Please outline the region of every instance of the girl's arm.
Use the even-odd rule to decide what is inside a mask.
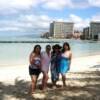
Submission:
[[[34,64],[34,54],[32,52],[29,57],[29,62],[30,64]]]
[[[72,60],[72,53],[70,51],[69,61],[70,59],[69,69],[70,71],[70,68]]]
[[[70,57],[69,55],[70,62],[72,59],[72,52],[70,52]]]

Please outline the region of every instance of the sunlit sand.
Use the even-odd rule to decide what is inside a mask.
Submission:
[[[28,65],[11,66],[3,67],[1,65],[0,70],[0,100],[33,100],[33,98],[37,98],[41,99],[45,98],[49,100],[63,100],[67,98],[69,99],[67,100],[74,100],[74,98],[78,100],[92,100],[90,99],[94,98],[94,100],[99,100],[100,98],[99,94],[100,92],[99,87],[100,89],[100,71],[99,73],[100,67],[100,55],[97,55],[93,56],[89,56],[76,58],[72,59],[72,62],[70,70],[66,75],[66,81],[67,87],[63,88],[59,88],[53,89],[51,87],[47,87],[49,88],[47,91],[43,92],[37,87],[35,97],[32,96],[28,94],[28,91],[30,83],[30,77],[28,73]],[[57,83],[57,85],[62,85],[61,76],[59,80]],[[41,84],[42,73],[39,77],[38,84]],[[51,81],[49,77],[48,84],[51,84]],[[50,78],[50,74],[49,72],[49,76]]]

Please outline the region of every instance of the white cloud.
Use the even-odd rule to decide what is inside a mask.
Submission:
[[[78,8],[76,9],[80,8],[85,9],[83,8],[88,8],[90,6],[88,0],[72,0],[72,5],[73,5],[72,7],[73,9]]]
[[[0,31],[3,32],[25,32],[24,25],[25,27],[25,24],[23,23],[21,23],[16,20],[0,20]],[[27,26],[28,25],[26,25],[26,26]]]
[[[43,7],[46,9],[59,10],[61,10],[65,8],[75,9],[82,8],[82,9],[86,8],[91,7],[98,4],[98,6],[100,1],[98,0],[96,0],[96,3],[95,0],[41,0],[42,4],[42,8]],[[94,2],[95,2],[95,3],[94,4]],[[99,7],[100,7],[100,6],[99,5]]]
[[[28,23],[30,23],[31,24],[33,28],[48,28],[49,26],[49,24],[51,20],[51,18],[50,18],[46,15],[36,15],[32,14],[34,15],[24,15],[20,16],[19,20],[21,21],[19,22]],[[26,25],[27,25],[28,24],[26,24]]]
[[[0,14],[14,14],[20,12],[24,10],[25,11],[32,11],[34,9],[38,9],[38,7],[42,7],[46,9],[59,10],[63,10],[65,8],[69,8],[73,9],[78,8],[76,9],[80,8],[84,8],[96,6],[96,7],[100,7],[100,0],[79,0],[81,1],[77,0],[0,0]]]
[[[100,7],[100,0],[88,0],[88,1],[90,5],[91,6]]]
[[[6,31],[11,32],[18,32],[18,34],[21,33],[38,33],[39,34],[49,31],[49,26],[51,21],[52,23],[53,20],[60,21],[66,21],[62,18],[55,18],[55,19],[50,17],[46,15],[34,15],[36,14],[24,15],[23,14],[21,15],[17,18],[13,20],[14,19],[10,20],[9,19],[7,20],[0,20],[0,28],[1,26],[0,30],[1,34],[3,32],[8,32]]]
[[[0,28],[0,31],[8,31],[6,32],[11,31],[19,31],[19,28],[17,27],[2,27],[4,28]]]
[[[92,16],[91,21],[99,21],[100,23],[100,14],[99,14]]]
[[[100,7],[100,0],[41,0],[42,4],[42,8],[43,7],[47,9],[60,10],[62,10],[64,8],[69,8],[74,9],[83,8],[81,9],[92,7]]]
[[[28,9],[33,6],[36,6],[38,4],[38,0],[12,0],[11,5],[13,7],[19,9]]]
[[[100,14],[98,14],[89,18],[84,19],[79,16],[78,16],[74,14],[70,14],[68,18],[64,19],[65,18],[52,18],[46,15],[34,15],[36,14],[24,15],[23,14],[21,15],[17,18],[13,20],[14,19],[10,20],[9,19],[7,20],[0,20],[0,31],[4,32],[7,31],[21,32],[26,33],[30,32],[31,33],[37,32],[42,33],[50,30],[49,29],[50,22],[55,21],[61,21],[70,22],[74,22],[75,28],[75,29],[79,29],[82,30],[82,28],[89,26],[90,21],[100,21]]]
[[[30,7],[34,7],[38,5],[39,1],[40,0],[0,0],[0,13],[3,14],[16,13],[19,11],[24,10],[28,10],[32,8]]]
[[[81,22],[82,20],[80,17],[73,14],[69,14],[71,15],[69,16],[71,21],[77,22]]]
[[[14,20],[0,20],[0,30],[1,34],[3,32],[9,31],[8,32],[12,31],[15,32],[20,32],[23,33],[21,32],[26,33],[34,33],[39,32],[39,34],[43,32],[45,32],[49,31],[49,23],[50,23],[52,19],[45,15],[36,15],[32,14],[34,15],[22,15],[17,18]]]
[[[46,15],[38,15],[33,14],[29,15],[20,15],[17,19],[13,20],[0,20],[0,28],[1,26],[0,31],[4,32],[2,31],[6,32],[4,31],[12,31],[17,32],[30,33],[28,32],[32,33],[36,33],[36,32],[40,34],[45,32],[49,31],[49,28],[50,22],[55,21],[62,21],[69,22],[73,22],[75,26],[75,29],[77,29],[81,30],[85,27],[89,26],[90,21],[95,21],[99,20],[100,22],[100,16],[99,14],[91,17],[92,18],[88,18],[84,19],[79,16],[78,16],[74,14],[70,14],[68,18],[64,19],[65,18],[52,18]]]
[[[96,21],[100,22],[100,14],[94,15],[90,17],[92,18],[88,18],[84,19],[79,16],[72,14],[70,14],[68,19],[67,20],[67,21],[71,21],[74,22],[75,28],[76,29],[82,30],[83,28],[89,26],[90,22],[92,21]]]
[[[66,20],[69,21],[74,22],[75,29],[83,30],[81,29],[88,26],[89,26],[90,19],[89,18],[85,19],[83,19],[80,17],[76,15],[72,14],[70,14],[68,19]]]
[[[44,8],[46,8],[58,10],[65,8],[63,7],[67,7],[72,6],[72,4],[71,0],[42,0],[44,4],[43,5]]]

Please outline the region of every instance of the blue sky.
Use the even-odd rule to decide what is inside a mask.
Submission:
[[[49,24],[53,21],[59,21],[74,22],[74,27],[77,31],[77,29],[81,30],[85,27],[90,25],[88,24],[92,21],[100,21],[100,0],[0,0],[0,36],[15,36],[32,34],[39,35],[45,32],[49,31]]]

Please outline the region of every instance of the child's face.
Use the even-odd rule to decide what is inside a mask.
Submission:
[[[55,48],[55,52],[59,52],[59,48]]]
[[[47,51],[51,51],[51,47],[47,47],[46,49]]]
[[[36,53],[39,53],[41,49],[38,47],[36,49]]]
[[[68,50],[68,46],[66,45],[64,45],[64,49],[67,50]]]

